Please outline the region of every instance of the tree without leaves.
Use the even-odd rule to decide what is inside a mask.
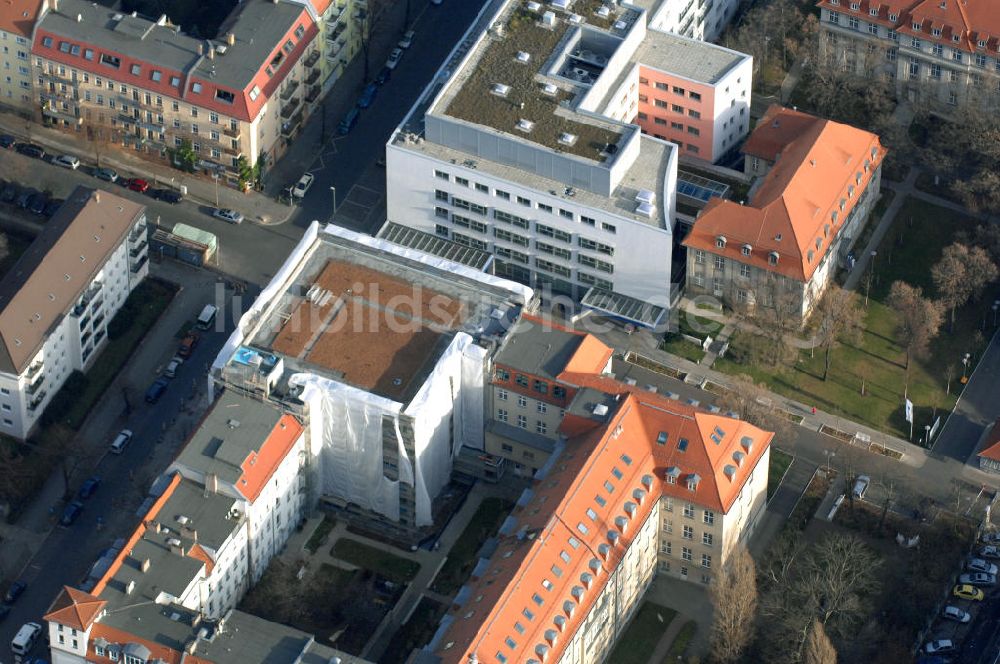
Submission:
[[[860,305],[855,294],[836,286],[830,286],[817,311],[818,325],[816,332],[816,339],[825,350],[825,358],[823,380],[827,380],[831,364],[832,352],[840,340],[859,343],[864,329],[864,311]]]
[[[837,653],[829,638],[826,634],[822,624],[818,620],[814,620],[808,634],[803,659],[804,664],[836,664],[837,660]]]
[[[720,662],[732,662],[739,658],[749,643],[752,636],[752,627],[756,616],[757,600],[756,571],[754,561],[744,545],[740,545],[732,551],[728,560],[710,588],[710,599],[713,605],[712,640],[714,658]]]
[[[930,342],[937,334],[941,326],[943,315],[939,304],[923,296],[922,289],[901,281],[897,281],[892,284],[887,302],[899,315],[896,328],[896,333],[906,353],[905,367],[906,375],[904,386],[908,384],[908,373],[911,357],[924,357],[927,352]]]
[[[972,247],[959,243],[954,243],[944,249],[940,260],[932,268],[931,273],[934,284],[942,302],[950,311],[950,325],[954,327],[956,309],[964,305],[972,297],[980,294],[987,283],[997,279],[997,268],[986,251],[980,247]]]
[[[723,412],[730,411],[735,412],[740,419],[765,430],[774,432],[776,439],[785,436],[791,429],[791,422],[775,413],[770,394],[764,386],[753,382],[751,378],[743,374],[732,377],[729,381],[727,389],[716,399],[716,404]]]

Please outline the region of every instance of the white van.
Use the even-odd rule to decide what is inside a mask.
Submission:
[[[43,628],[37,623],[30,622],[23,625],[16,634],[11,643],[11,651],[18,655],[26,655],[32,650]]]
[[[197,319],[197,326],[204,331],[210,329],[217,315],[218,308],[208,303],[202,310]]]
[[[115,438],[110,447],[111,454],[122,454],[130,442],[133,436],[133,432],[128,429],[123,429]]]

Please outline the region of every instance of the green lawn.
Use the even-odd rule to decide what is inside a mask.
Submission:
[[[778,487],[784,475],[793,459],[793,456],[783,451],[778,449],[772,445],[770,452],[769,470],[767,492],[767,498],[769,500]]]
[[[448,553],[447,559],[435,578],[431,589],[446,596],[456,592],[466,580],[476,563],[475,556],[485,541],[495,535],[503,521],[509,513],[512,507],[511,503],[500,498],[490,497],[484,499],[470,521]]]
[[[305,549],[312,553],[314,553],[325,544],[329,534],[336,525],[336,520],[327,514],[317,526],[313,532],[305,545]]]
[[[426,645],[432,638],[447,607],[440,603],[423,596],[408,621],[397,630],[390,641],[380,660],[383,664],[397,664],[405,661],[413,649]]]
[[[618,642],[608,661],[617,664],[645,664],[677,613],[673,610],[647,601],[642,604]]]
[[[331,550],[331,555],[339,559],[357,566],[361,568],[370,570],[394,582],[401,583],[406,583],[412,580],[419,570],[419,564],[352,539],[342,538],[337,540]]]
[[[716,362],[713,368],[732,374],[747,374],[776,392],[904,438],[909,437],[909,424],[904,421],[905,350],[895,340],[896,313],[883,304],[893,280],[902,280],[923,288],[926,294],[936,297],[928,268],[938,261],[944,247],[952,243],[958,231],[970,231],[977,225],[974,220],[914,199],[907,199],[880,246],[875,260],[865,332],[860,344],[842,344],[833,352],[830,376],[823,382],[824,354],[818,349],[812,357],[808,351],[801,352],[794,365],[774,371],[735,362],[743,333],[735,334],[731,344],[738,351]],[[947,322],[933,343],[927,360],[911,360],[908,396],[915,404],[915,433],[932,422],[934,417],[948,412],[954,405],[962,357],[968,351],[976,361],[986,345],[980,327],[986,318],[986,334],[992,334],[986,302],[991,303],[999,291],[994,285],[979,303],[973,303],[958,311],[954,333],[948,333]],[[954,372],[949,395],[946,373],[950,365]],[[866,281],[863,277],[859,292],[863,298]],[[860,393],[864,382],[865,394]]]
[[[680,630],[671,645],[667,654],[663,659],[662,664],[674,664],[682,658],[686,651],[697,630],[697,624],[693,621],[689,620]]]
[[[700,346],[687,340],[679,335],[673,334],[668,334],[661,346],[661,349],[668,353],[687,359],[696,363],[700,363],[703,358],[705,353]]]

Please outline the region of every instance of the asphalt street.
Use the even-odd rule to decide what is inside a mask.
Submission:
[[[976,445],[985,427],[1000,418],[1000,340],[1000,335],[994,335],[992,340],[960,398],[952,415],[947,422],[934,443],[934,452],[964,463],[975,450]]]

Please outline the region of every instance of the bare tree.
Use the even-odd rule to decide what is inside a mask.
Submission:
[[[799,585],[795,592],[804,602],[803,607],[810,607],[825,627],[833,624],[845,630],[855,625],[867,615],[868,611],[864,598],[878,587],[878,570],[881,560],[875,552],[854,535],[830,535],[815,545],[803,560],[803,567]]]
[[[794,361],[799,351],[787,342],[786,336],[799,330],[802,322],[801,313],[801,295],[788,287],[782,278],[770,276],[766,282],[757,289],[755,302],[739,309],[737,313],[744,324],[743,328],[749,333],[746,345],[750,364],[762,364],[769,367],[779,367]]]
[[[774,432],[776,438],[786,435],[791,429],[790,421],[776,414],[770,394],[762,384],[755,383],[748,375],[737,375],[730,380],[727,389],[716,400],[716,405],[723,411],[732,411],[741,419],[763,429]]]
[[[826,633],[822,623],[815,619],[811,626],[807,637],[803,659],[804,664],[836,664],[837,660],[837,652]]]
[[[927,352],[930,342],[937,334],[941,326],[943,315],[939,304],[923,296],[923,290],[901,281],[897,281],[892,284],[887,302],[899,315],[896,332],[906,352],[904,390],[908,384],[908,375],[911,357],[923,357]]]
[[[981,247],[972,247],[959,243],[954,243],[944,249],[940,261],[932,267],[931,275],[942,302],[950,311],[950,327],[954,327],[956,309],[966,303],[973,296],[981,293],[986,284],[997,278],[997,268],[987,252]]]
[[[756,615],[757,597],[756,571],[754,562],[745,546],[741,544],[734,548],[728,560],[710,588],[710,599],[713,605],[712,640],[713,655],[718,662],[732,662],[738,659],[750,642],[752,635],[752,628]]]
[[[837,286],[830,286],[817,311],[818,323],[816,338],[825,350],[825,358],[823,380],[827,380],[831,364],[832,351],[840,340],[850,341],[856,343],[860,342],[864,326],[864,311],[853,292],[845,290]]]
[[[877,530],[881,531],[883,527],[888,511],[895,496],[895,483],[891,480],[887,480],[881,484],[885,490],[885,495],[882,508],[879,522]]]

